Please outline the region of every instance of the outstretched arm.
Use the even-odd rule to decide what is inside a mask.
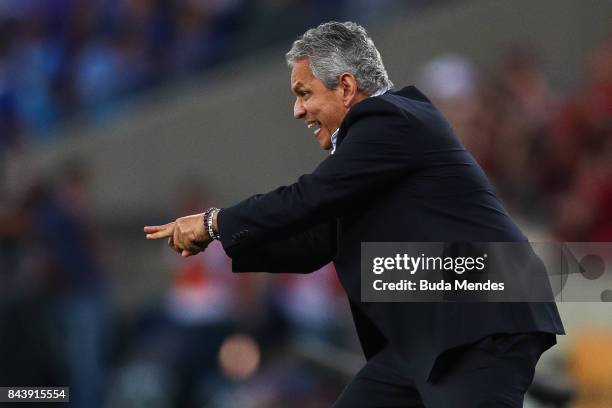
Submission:
[[[234,272],[271,272],[308,273],[319,269],[332,260],[335,254],[335,222],[326,222],[318,225],[301,233],[259,245],[255,245],[245,250],[233,254],[232,261],[232,268]],[[210,238],[206,232],[205,228],[201,228],[203,214],[197,214],[180,218],[174,222],[158,226],[146,226],[144,229],[147,239],[155,239],[168,238],[168,245],[184,257],[195,255],[204,250],[210,241]],[[199,245],[193,245],[187,249],[181,250],[174,244],[175,234],[181,239],[178,229],[185,231],[191,228],[191,232],[186,232],[185,236],[192,236]],[[213,221],[213,228],[217,233],[218,227],[215,214]]]
[[[422,125],[417,119],[399,111],[388,102],[372,98],[354,107],[349,114],[351,119],[345,139],[335,154],[324,160],[313,173],[301,176],[295,184],[282,187],[268,193],[254,196],[220,212],[216,220],[224,249],[230,257],[242,253],[262,251],[264,247],[287,237],[297,236],[310,228],[341,216],[357,201],[369,198],[381,193],[398,180],[424,165]],[[166,225],[144,228],[148,239],[169,238],[169,244],[184,256],[190,256],[204,249],[211,240],[204,227],[201,214],[180,218]]]

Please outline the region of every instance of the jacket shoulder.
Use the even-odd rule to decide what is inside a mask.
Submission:
[[[370,97],[353,106],[347,114],[341,126],[344,130],[348,130],[349,127],[355,123],[365,118],[369,118],[369,121],[384,120],[394,116],[400,116],[406,120],[415,121],[418,119],[408,111],[384,95],[375,97]]]

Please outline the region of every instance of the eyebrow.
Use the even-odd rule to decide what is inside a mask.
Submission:
[[[292,90],[295,93],[297,93],[299,89],[304,87],[304,85],[299,81],[293,85]]]

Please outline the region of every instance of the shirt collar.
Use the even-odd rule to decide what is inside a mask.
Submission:
[[[332,149],[330,153],[332,155],[334,154],[336,149],[337,143],[337,139],[339,131],[339,127],[332,133],[331,137]],[[374,97],[379,96],[387,92],[390,88],[388,87],[383,87],[368,97]]]

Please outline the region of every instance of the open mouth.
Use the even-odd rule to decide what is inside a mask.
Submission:
[[[315,136],[319,133],[321,129],[321,125],[320,122],[316,121],[314,121],[309,123],[308,122],[307,127],[310,129],[314,127],[316,127],[316,128],[313,133],[314,133]]]

